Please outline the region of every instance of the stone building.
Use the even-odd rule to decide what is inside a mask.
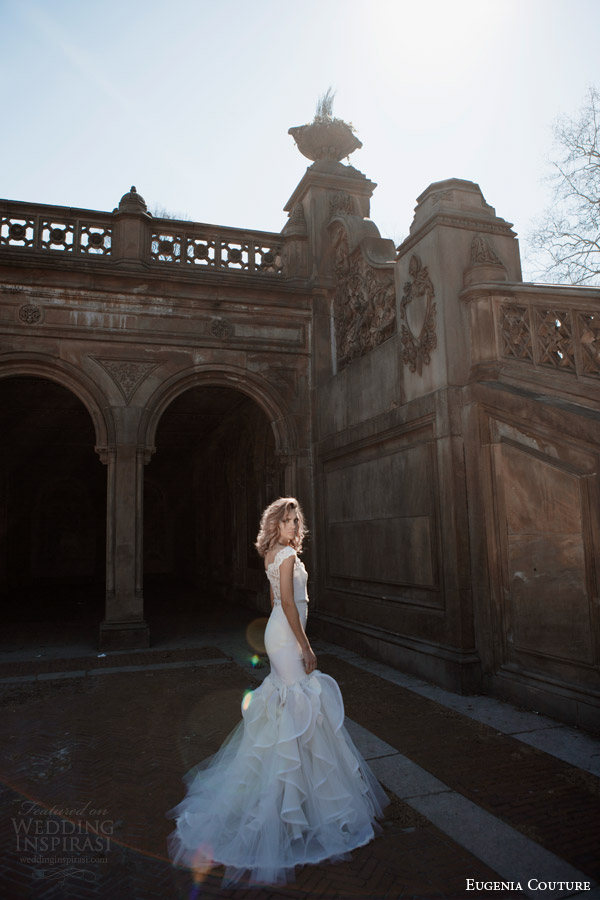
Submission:
[[[382,238],[368,211],[375,184],[343,159],[352,148],[328,133],[293,131],[301,150],[313,160],[285,207],[289,217],[280,234],[155,218],[133,187],[112,213],[9,201],[0,201],[0,504],[1,526],[0,580],[5,616],[64,615],[61,599],[77,589],[98,617],[100,648],[142,648],[152,640],[145,616],[144,585],[159,584],[159,603],[169,610],[176,582],[190,586],[192,607],[200,616],[208,603],[241,602],[263,612],[267,607],[266,579],[252,546],[260,510],[283,493],[301,497],[310,524],[311,628],[328,638],[453,689],[489,692],[588,727],[598,723],[600,642],[599,609],[600,289],[523,283],[516,234],[485,200],[477,184],[456,178],[430,185],[418,198],[410,234],[398,249]]]

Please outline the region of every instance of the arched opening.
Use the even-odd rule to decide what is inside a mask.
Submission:
[[[48,379],[29,375],[12,375],[0,379],[0,432],[3,438],[0,448],[0,615],[7,635],[11,627],[38,622],[51,639],[48,623],[59,624],[63,638],[68,635],[67,623],[73,623],[74,636],[85,636],[95,643],[97,627],[103,615],[106,547],[106,470],[95,451],[96,433],[90,414],[79,398],[62,385]]]
[[[276,454],[273,429],[265,413],[253,399],[233,387],[203,385],[189,387],[175,398],[164,411],[157,426],[155,440],[156,451],[145,472],[144,517],[144,584],[145,614],[152,628],[158,618],[186,613],[207,623],[220,621],[233,605],[264,614],[268,608],[268,591],[262,562],[253,547],[260,515],[265,505],[283,492],[283,473]]]

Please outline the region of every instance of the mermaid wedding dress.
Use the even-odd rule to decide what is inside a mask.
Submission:
[[[383,829],[376,820],[389,800],[344,727],[344,704],[336,680],[318,670],[306,676],[299,645],[281,605],[279,568],[285,557],[296,556],[293,569],[294,600],[304,627],[307,619],[307,571],[290,546],[280,550],[266,571],[273,590],[274,604],[265,632],[265,646],[272,669],[259,688],[243,697],[241,720],[215,755],[192,769],[183,779],[188,788],[187,796],[166,815],[177,820],[175,830],[167,838],[172,863],[205,870],[208,862],[225,865],[224,887],[243,881],[250,884],[282,884],[294,879],[294,866],[347,859],[352,850],[368,843]]]

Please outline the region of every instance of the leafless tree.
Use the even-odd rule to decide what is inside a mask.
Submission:
[[[553,201],[529,236],[536,276],[546,281],[584,285],[600,285],[600,94],[595,87],[590,87],[586,101],[577,118],[563,116],[556,121],[554,128],[556,151],[549,180],[553,187]]]
[[[170,219],[182,221],[192,221],[188,214],[184,214],[170,211],[164,206],[156,203],[150,210],[151,214],[156,218]]]

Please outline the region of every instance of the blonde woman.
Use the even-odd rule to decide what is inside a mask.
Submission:
[[[192,770],[184,779],[188,785],[188,796],[166,815],[176,819],[176,829],[169,837],[169,851],[174,863],[205,870],[213,865],[225,864],[224,886],[243,881],[250,884],[281,884],[293,880],[295,866],[346,859],[352,850],[369,842],[382,829],[377,821],[389,800],[344,728],[344,705],[337,682],[317,669],[317,661],[305,632],[308,603],[306,570],[299,556],[306,531],[302,510],[296,498],[280,498],[264,510],[255,546],[264,563],[270,585],[272,609],[265,632],[265,645],[272,670],[260,687],[244,697],[241,721],[214,757]]]

